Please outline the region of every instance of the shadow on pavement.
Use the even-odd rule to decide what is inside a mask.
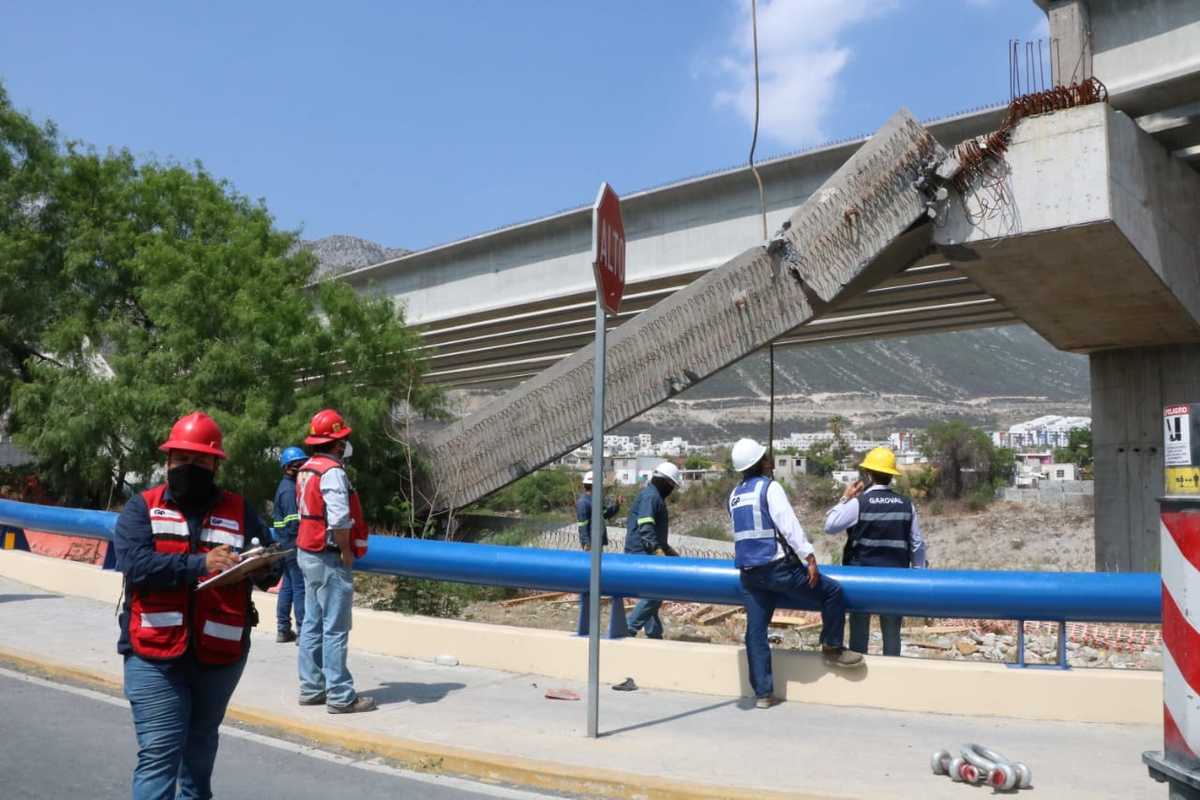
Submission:
[[[736,705],[739,701],[738,699],[731,699],[693,709],[688,711],[657,719],[634,724],[608,731],[601,732],[600,736],[605,737],[628,732],[674,721],[721,708],[732,705]]]
[[[380,706],[394,703],[411,702],[417,704],[426,704],[440,701],[451,692],[465,688],[465,684],[456,682],[450,683],[386,682],[376,688],[360,692],[365,695],[373,698]]]
[[[62,595],[52,594],[9,594],[7,595],[0,595],[0,603],[42,599],[62,599]]]

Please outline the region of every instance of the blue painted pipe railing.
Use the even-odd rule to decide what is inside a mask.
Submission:
[[[954,617],[1060,621],[1159,622],[1161,618],[1161,579],[1157,573],[1054,573],[886,569],[823,566],[822,570],[842,583],[849,609],[922,617]],[[587,588],[589,561],[587,553],[410,539],[371,535],[367,556],[356,563],[356,569],[368,572],[471,583],[578,592]],[[730,561],[605,554],[601,590],[606,594],[723,604],[740,604],[737,572]],[[116,513],[43,506],[0,500],[0,524],[111,539]]]

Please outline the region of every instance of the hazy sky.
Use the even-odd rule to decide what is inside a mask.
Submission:
[[[307,239],[343,232],[414,250],[590,202],[601,179],[626,193],[745,162],[753,113],[748,0],[659,0],[439,2],[207,2],[18,3],[9,1],[0,26],[0,77],[18,108],[57,122],[65,136],[103,147],[127,147],[140,156],[200,162],[248,196],[264,198],[282,226],[301,229]],[[924,120],[1008,100],[1007,41],[1045,36],[1045,18],[1031,0],[763,0],[758,7],[763,99],[759,154],[762,158],[869,132],[902,104]]]

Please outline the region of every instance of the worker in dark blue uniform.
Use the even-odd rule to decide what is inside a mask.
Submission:
[[[300,519],[296,496],[296,474],[308,457],[302,448],[292,445],[281,451],[279,462],[284,474],[276,490],[273,505],[274,536],[280,547],[293,551],[283,559],[283,577],[277,600],[277,643],[295,642],[303,623],[305,602],[305,583],[295,555],[297,533]],[[294,612],[295,630],[290,624]]]
[[[581,548],[584,552],[591,553],[591,529],[593,502],[593,471],[587,471],[582,480],[582,490],[576,502],[576,514]],[[627,633],[623,597],[613,597],[609,629],[609,638],[623,638]],[[589,597],[586,592],[580,595],[580,608],[577,629],[578,636],[586,636],[590,633],[589,616]],[[611,520],[619,512],[620,500],[614,497],[605,502],[603,516],[605,520]],[[610,544],[605,528],[601,541],[602,548]]]
[[[681,484],[681,474],[679,468],[671,462],[662,462],[653,472],[650,480],[631,505],[627,521],[625,553],[632,554],[678,556],[677,552],[668,544],[669,516],[665,500]],[[630,636],[636,636],[638,632],[644,629],[648,638],[663,639],[663,625],[658,613],[663,601],[643,598],[635,608],[628,626]]]

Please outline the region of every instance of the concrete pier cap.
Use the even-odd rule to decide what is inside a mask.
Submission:
[[[1102,103],[1026,119],[1015,128],[1010,147],[995,176],[955,200],[934,239],[944,255],[990,294],[1002,302],[1059,349],[1083,353],[1130,347],[1151,347],[1200,342],[1200,194],[1200,175],[1172,156],[1125,115]]]
[[[1200,274],[1200,176],[1122,113],[1102,103],[1026,119],[1014,130],[1009,152],[993,177],[954,201],[933,239],[947,258],[1059,349],[1089,354],[1091,360],[1093,432],[1096,484],[1096,569],[1155,571],[1160,565],[1157,497],[1161,492],[1161,411],[1164,405],[1200,399]]]

